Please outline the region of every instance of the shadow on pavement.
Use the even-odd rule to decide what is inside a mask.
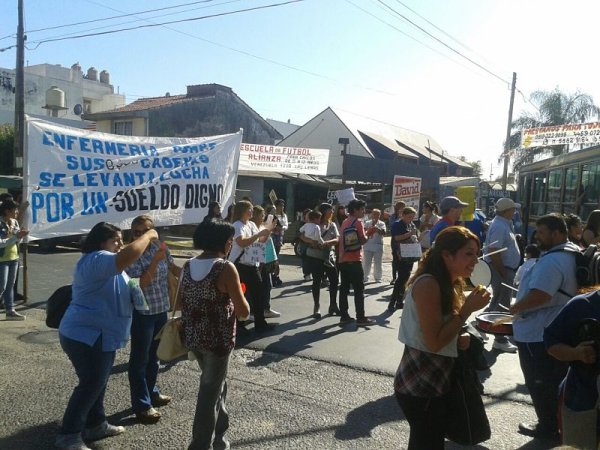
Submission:
[[[0,438],[0,449],[34,450],[54,448],[54,440],[58,432],[59,426],[58,422],[50,422],[34,426],[20,430],[18,433],[8,436]]]
[[[276,353],[281,355],[290,356],[295,355],[304,350],[311,348],[314,343],[331,337],[338,334],[356,331],[356,327],[351,324],[344,326],[340,326],[338,322],[315,329],[298,332],[293,335],[285,335],[276,341],[269,344],[264,348],[261,356],[248,364],[251,367],[265,366],[273,362],[273,357],[268,353]],[[239,346],[244,346],[256,339],[261,337],[251,334],[255,336],[250,338],[247,342],[243,336],[238,339]],[[297,323],[292,327],[286,327],[285,329],[295,328],[301,325]],[[307,319],[300,319],[292,322],[300,322]],[[310,319],[314,322],[317,319]],[[289,326],[289,323],[284,324]]]
[[[377,400],[366,403],[349,412],[346,417],[346,423],[338,428],[335,432],[335,438],[343,441],[347,441],[372,436],[372,430],[385,423],[394,422],[405,419],[401,410],[394,396],[392,395]]]

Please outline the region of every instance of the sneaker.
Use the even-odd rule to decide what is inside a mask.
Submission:
[[[376,324],[377,323],[373,320],[367,317],[362,317],[364,318],[358,318],[356,322],[357,326],[371,326]]]
[[[264,317],[267,318],[277,318],[281,316],[282,315],[278,312],[274,310],[269,309],[264,311]]]
[[[516,353],[517,351],[517,346],[508,341],[503,342],[495,340],[492,346],[493,349],[503,352],[512,353]]]
[[[348,315],[342,315],[340,319],[340,324],[344,324],[349,323],[355,320],[354,318]]]
[[[309,274],[304,276],[304,281],[312,281],[312,276]]]
[[[119,435],[125,432],[125,428],[122,426],[117,426],[110,424],[106,421],[96,427],[85,430],[83,434],[85,439],[89,441],[94,441],[102,439]],[[160,419],[160,412],[155,411],[159,416]],[[149,411],[154,409],[152,407]]]
[[[14,311],[6,312],[6,320],[9,321],[24,321],[26,318],[26,316],[19,313],[13,310]]]

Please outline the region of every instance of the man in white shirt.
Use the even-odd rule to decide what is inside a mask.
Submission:
[[[374,228],[374,233],[369,236],[368,240],[363,247],[363,266],[365,283],[368,282],[372,264],[373,265],[375,282],[380,283],[382,280],[382,267],[383,245],[383,238],[386,232],[386,227],[384,222],[380,220],[381,212],[379,209],[373,209],[371,213],[371,220],[365,221],[365,231]]]

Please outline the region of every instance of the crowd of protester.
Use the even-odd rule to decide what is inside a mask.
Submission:
[[[584,222],[576,215],[549,214],[538,219],[531,241],[525,245],[515,229],[514,218],[521,205],[506,197],[495,202],[495,218],[471,231],[458,222],[467,204],[453,196],[443,198],[439,205],[426,200],[420,212],[398,201],[386,226],[380,210],[374,208],[366,219],[366,202],[354,199],[346,207],[323,203],[304,211],[300,233],[303,281],[311,281],[312,318],[322,319],[320,291],[328,286],[328,316],[338,316],[341,327],[353,322],[361,328],[376,324],[365,312],[365,285],[372,275],[375,283],[383,283],[384,235],[391,233],[393,290],[388,303],[389,314],[403,308],[399,337],[405,348],[394,381],[395,396],[410,426],[409,449],[441,449],[450,434],[446,420],[452,413],[451,391],[456,377],[455,365],[460,353],[469,351],[480,337],[467,332],[466,325],[473,313],[487,306],[486,312],[512,313],[514,336],[496,335],[492,349],[517,354],[538,422],[520,424],[518,432],[536,438],[586,448],[595,448],[598,390],[595,380],[600,372],[600,286],[581,289],[576,273],[582,252],[600,243],[600,210],[594,210]],[[279,276],[279,256],[289,224],[283,199],[265,208],[242,199],[230,207],[224,220],[220,204],[213,201],[193,236],[194,248],[202,252],[179,269],[165,244],[160,242],[151,216],[136,216],[131,225],[131,241],[124,246],[120,229],[103,221],[94,226],[86,238],[74,272],[72,300],[59,326],[60,343],[79,380],[67,404],[56,443],[58,448],[85,450],[88,442],[124,433],[124,427],[108,423],[104,409],[104,396],[116,351],[132,340],[128,368],[132,409],[139,422],[152,425],[161,419],[160,409],[172,400],[158,388],[157,334],[167,321],[167,312],[173,307],[168,276],[179,278],[178,299],[181,303],[184,344],[201,368],[200,385],[189,449],[228,448],[227,369],[238,330],[253,323],[256,334],[267,332],[276,327],[266,319],[281,317],[271,306],[272,289],[285,283]],[[7,320],[25,320],[13,307],[18,263],[18,242],[28,234],[18,223],[19,204],[5,196],[0,204],[0,290]],[[465,284],[483,255],[492,275],[489,289],[479,285],[467,290]],[[349,295],[352,290],[355,318],[350,314]]]

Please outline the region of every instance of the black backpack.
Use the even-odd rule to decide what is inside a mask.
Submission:
[[[61,321],[72,299],[72,285],[67,285],[59,288],[48,298],[46,313],[46,324],[48,327],[58,329]]]
[[[571,253],[575,255],[576,270],[575,271],[578,288],[591,287],[600,284],[600,254],[596,245],[590,245],[586,250],[580,251],[572,250],[567,248],[554,250],[547,252],[546,254],[557,252],[564,252]]]

